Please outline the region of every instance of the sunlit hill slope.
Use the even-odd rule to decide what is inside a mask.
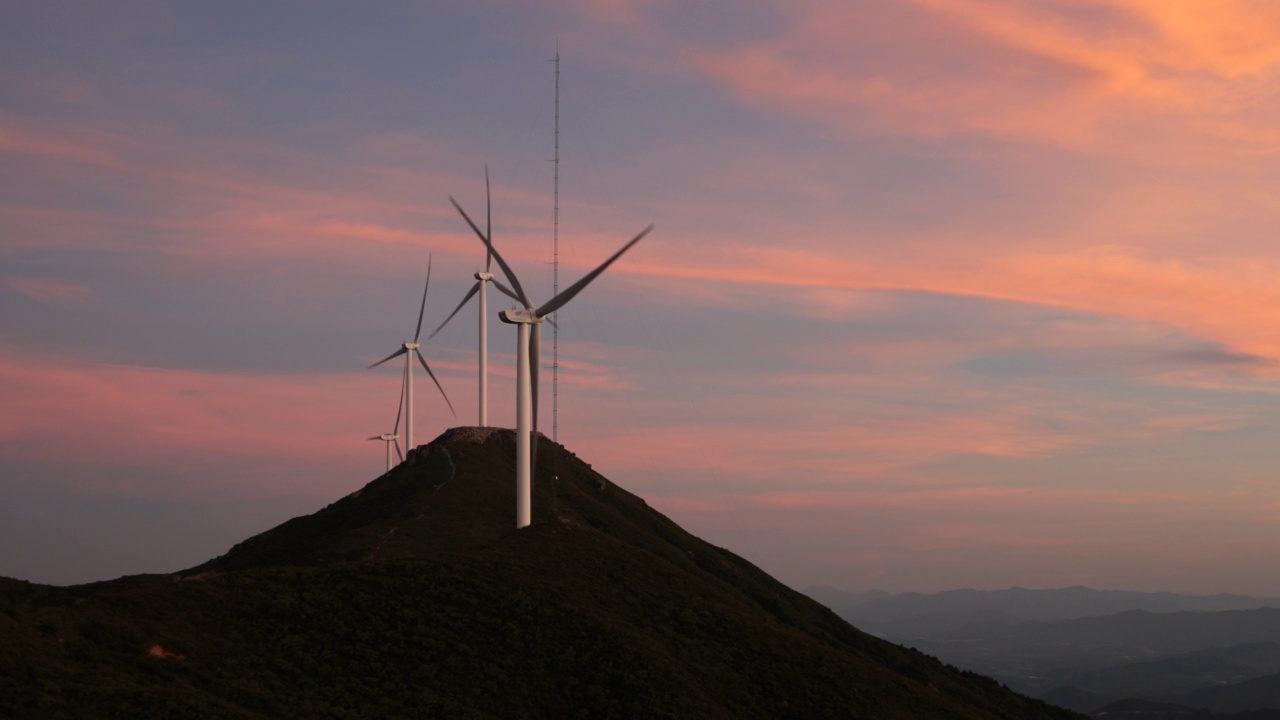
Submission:
[[[330,506],[244,541],[219,558],[175,575],[148,575],[63,589],[0,579],[0,717],[630,718],[1069,718],[1070,713],[1012,693],[993,682],[859,632],[821,605],[787,588],[736,555],[694,537],[558,445],[541,438],[532,527],[514,531],[513,433],[458,427],[411,454],[409,461]]]

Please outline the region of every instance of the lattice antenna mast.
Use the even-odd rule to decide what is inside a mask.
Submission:
[[[555,90],[554,153],[553,159],[554,173],[553,193],[554,197],[553,210],[553,297],[559,294],[558,273],[559,175],[559,101],[560,79],[560,60],[557,38],[555,59]],[[553,340],[552,369],[553,441],[558,443],[558,336],[559,324],[558,311],[553,313],[552,332]]]

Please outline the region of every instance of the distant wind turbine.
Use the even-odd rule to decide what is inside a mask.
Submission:
[[[401,355],[406,355],[404,403],[406,423],[406,435],[407,447],[410,451],[414,448],[413,421],[413,357],[417,358],[444,398],[451,412],[456,418],[456,414],[445,392],[427,363],[420,350],[419,340],[427,292],[429,285],[431,269],[431,260],[429,255],[427,278],[413,341],[403,343],[399,349],[383,359],[369,366],[371,369]]]
[[[402,383],[398,401],[396,418],[392,433],[387,433],[367,438],[367,440],[383,440],[386,444],[386,472],[390,471],[392,467],[392,445],[402,463],[405,459],[398,442],[399,437],[398,432],[401,417],[404,405],[405,390],[407,374],[402,374]]]
[[[548,316],[567,303],[622,255],[653,229],[652,223],[599,266],[541,306],[535,307],[523,290],[518,279],[510,267],[455,199],[450,196],[450,201],[485,245],[514,289],[524,310],[506,310],[499,313],[499,318],[505,323],[518,325],[517,368],[517,414],[516,433],[517,511],[516,526],[521,529],[531,523],[531,479],[532,473],[531,432],[537,432],[537,396],[540,332],[541,325]]]
[[[399,457],[400,461],[403,462],[404,458],[398,443],[398,434],[384,434],[368,438],[368,440],[382,440],[386,442],[386,471],[389,472],[393,466],[392,461],[392,445],[394,444],[396,453]]]
[[[475,272],[476,283],[472,286],[452,313],[429,335],[429,339],[433,338],[475,295],[479,294],[479,397],[478,426],[487,427],[487,416],[487,283],[492,282],[499,291],[516,301],[521,300],[513,291],[505,286],[490,273],[493,252],[486,250],[486,259],[484,272]],[[491,230],[490,186],[487,164],[485,170],[486,194],[486,226],[485,237],[487,247],[492,243]]]

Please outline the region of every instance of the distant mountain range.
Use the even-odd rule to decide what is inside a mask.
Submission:
[[[0,717],[11,718],[677,718],[868,718],[1056,720],[1078,715],[1014,693],[996,682],[858,631],[821,605],[791,590],[734,554],[696,538],[556,444],[540,438],[533,526],[514,531],[514,436],[509,430],[458,428],[411,452],[406,462],[328,507],[243,541],[219,558],[177,574],[139,576],[63,589],[0,578]]]
[[[1011,589],[999,591],[962,590],[933,594],[847,593],[819,586],[806,591],[860,628],[937,656],[948,663],[997,678],[1017,690],[1078,711],[1106,711],[1106,718],[1120,717],[1116,701],[1131,699],[1180,706],[1180,712],[1239,712],[1280,708],[1280,601],[1236,595],[1195,596],[1164,593],[1102,591],[1079,587],[1050,590]],[[1137,714],[1140,703],[1122,712]]]
[[[1230,594],[1200,596],[1170,593],[1099,590],[1078,586],[1059,589],[1033,590],[1017,587],[994,591],[963,589],[930,594],[910,593],[892,594],[881,591],[851,593],[824,586],[814,586],[804,592],[868,632],[890,634],[943,632],[969,625],[996,622],[1052,621],[1107,615],[1130,611],[1145,611],[1150,613],[1193,612],[1213,612],[1271,607],[1280,609],[1280,599],[1269,599]]]

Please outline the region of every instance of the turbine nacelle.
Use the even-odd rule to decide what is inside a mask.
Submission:
[[[494,274],[487,272],[477,272],[473,275],[475,279],[481,281],[492,281],[494,278]]]
[[[415,350],[419,348],[420,344],[416,342],[412,342],[408,343],[403,343],[402,346],[405,350]]]
[[[528,324],[533,325],[542,324],[546,319],[538,316],[534,310],[526,309],[520,310],[514,309],[510,309],[499,312],[499,319],[508,324]]]

